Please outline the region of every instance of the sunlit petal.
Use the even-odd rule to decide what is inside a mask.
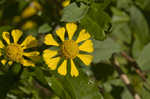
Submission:
[[[24,41],[23,41],[21,45],[23,48],[24,49],[29,48],[36,47],[38,43],[36,39],[36,38],[31,35],[30,35],[26,37]]]
[[[10,33],[8,32],[3,32],[2,35],[3,39],[8,43],[6,44],[10,44]]]
[[[0,48],[4,48],[4,45],[2,41],[0,39]]]
[[[44,43],[47,45],[52,45],[59,46],[59,45],[54,39],[52,35],[53,34],[48,34],[45,36]]]
[[[91,55],[79,54],[78,57],[82,60],[85,65],[89,65],[92,61],[93,60],[93,56]]]
[[[58,54],[58,51],[47,49],[45,51],[44,49],[43,56],[44,60],[50,59],[51,58]]]
[[[67,22],[66,27],[68,34],[69,40],[71,40],[73,36],[77,29],[77,25],[74,23],[68,23]]]
[[[77,77],[79,74],[79,73],[72,59],[71,60],[71,74],[72,78],[73,76]]]
[[[7,60],[3,59],[2,58],[1,62],[4,66],[7,62]]]
[[[83,29],[80,31],[80,32],[78,37],[76,41],[78,43],[88,39],[91,37],[89,33],[85,31],[87,30]]]
[[[18,29],[16,29],[12,30],[12,34],[11,32],[14,42],[15,43],[17,43],[21,36],[22,36],[23,32],[22,31]]]
[[[63,42],[65,38],[65,29],[66,28],[62,27],[58,29],[57,28],[56,33]]]
[[[65,76],[67,73],[67,60],[64,60],[62,64],[60,65],[58,69],[58,73]]]
[[[79,46],[79,50],[91,53],[92,52],[94,51],[93,46],[93,44],[91,40],[86,40],[84,43]]]
[[[21,63],[25,66],[35,66],[35,64],[31,61],[24,59],[22,59]]]
[[[48,59],[45,61],[48,66],[51,70],[55,70],[57,66],[59,61],[60,61],[60,57],[58,57],[54,58]]]
[[[32,52],[24,52],[23,55],[27,57],[31,58],[35,56],[38,56],[40,53],[38,51],[34,51]]]
[[[13,63],[13,61],[9,61],[8,64],[8,65],[12,65]]]

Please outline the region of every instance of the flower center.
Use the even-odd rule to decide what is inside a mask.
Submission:
[[[6,49],[6,53],[7,57],[13,61],[20,62],[22,58],[23,54],[23,50],[20,45],[16,44],[11,44],[7,46]]]
[[[65,41],[64,41],[61,47],[61,49],[62,55],[66,57],[67,58],[71,58],[72,59],[76,57],[79,52],[78,44],[73,40],[67,40]]]

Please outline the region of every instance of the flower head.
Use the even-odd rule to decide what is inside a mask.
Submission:
[[[8,62],[9,65],[13,64],[13,62],[15,62],[23,64],[25,66],[32,66],[36,65],[32,62],[32,58],[38,56],[39,54],[39,52],[38,51],[26,52],[25,50],[29,48],[35,47],[37,46],[37,42],[36,38],[31,35],[27,36],[23,42],[21,44],[19,43],[18,42],[23,33],[23,32],[17,29],[13,29],[15,30],[12,30],[11,35],[10,34],[9,32],[4,32],[3,31],[2,36],[5,42],[3,42],[4,41],[0,40],[0,57],[2,57],[1,63],[4,65]],[[11,42],[11,37],[12,35],[13,41],[14,42]],[[24,59],[27,58],[31,60]],[[5,43],[7,44],[5,45],[4,43]]]
[[[25,11],[22,12],[22,17],[24,18],[28,18],[36,14],[38,14],[36,13],[42,9],[42,8],[40,4],[36,1],[32,1],[34,2],[31,2],[29,6],[23,10]]]
[[[85,65],[89,65],[91,62],[93,58],[93,56],[89,54],[92,53],[94,49],[93,48],[93,44],[91,40],[90,39],[91,37],[89,33],[84,29],[81,30],[77,39],[75,40],[73,40],[73,37],[77,29],[77,25],[73,23],[67,23],[66,26],[66,30],[65,27],[62,27],[56,30],[56,33],[59,38],[63,42],[59,43],[53,38],[52,34],[47,34],[45,37],[44,43],[47,45],[57,46],[60,49],[58,50],[54,50],[48,49],[44,50],[43,55],[43,57],[46,63],[51,70],[55,70],[56,69],[58,64],[60,61],[60,59],[64,59],[62,63],[59,65],[57,70],[59,74],[64,75],[68,74],[67,73],[67,62],[70,62],[71,64],[71,71],[70,69],[71,76],[75,76],[75,77],[79,75],[79,70],[78,72],[76,65],[75,67],[74,59],[78,57]],[[69,39],[65,39],[65,33],[67,30],[68,38]],[[85,52],[87,54],[82,54],[81,52]]]

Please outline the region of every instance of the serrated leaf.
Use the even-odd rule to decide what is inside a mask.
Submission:
[[[138,63],[140,68],[143,70],[150,70],[150,64],[149,66],[150,62],[150,57],[149,53],[150,49],[150,43],[146,45],[142,51],[137,61],[137,63]]]
[[[51,31],[53,29],[47,24],[48,23],[44,24],[41,26],[40,27],[38,31],[40,33],[46,33]]]
[[[94,55],[94,59],[93,62],[95,63],[99,63],[97,62],[108,60],[112,55],[114,53],[120,52],[120,46],[111,39],[109,38],[107,38],[107,39],[103,41],[99,41],[95,40],[94,43],[94,48],[95,50],[93,54]]]
[[[75,22],[80,20],[84,17],[87,12],[89,7],[86,5],[82,3],[81,4],[79,8],[76,3],[73,3],[63,9],[63,14],[61,20],[61,21],[68,22]]]
[[[80,22],[82,27],[86,29],[96,40],[103,40],[105,37],[105,29],[109,22],[110,22],[110,18],[108,14],[103,11],[103,10],[95,8],[95,7],[91,8],[90,8],[89,12],[87,14]]]

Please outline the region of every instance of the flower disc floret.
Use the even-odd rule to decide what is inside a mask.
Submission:
[[[77,43],[73,40],[65,40],[62,45],[61,48],[62,55],[66,57],[68,59],[74,59],[77,55],[79,52],[79,48]]]
[[[9,59],[13,61],[20,62],[22,59],[23,54],[23,50],[21,46],[18,44],[11,44],[7,46],[6,49],[6,54]]]

